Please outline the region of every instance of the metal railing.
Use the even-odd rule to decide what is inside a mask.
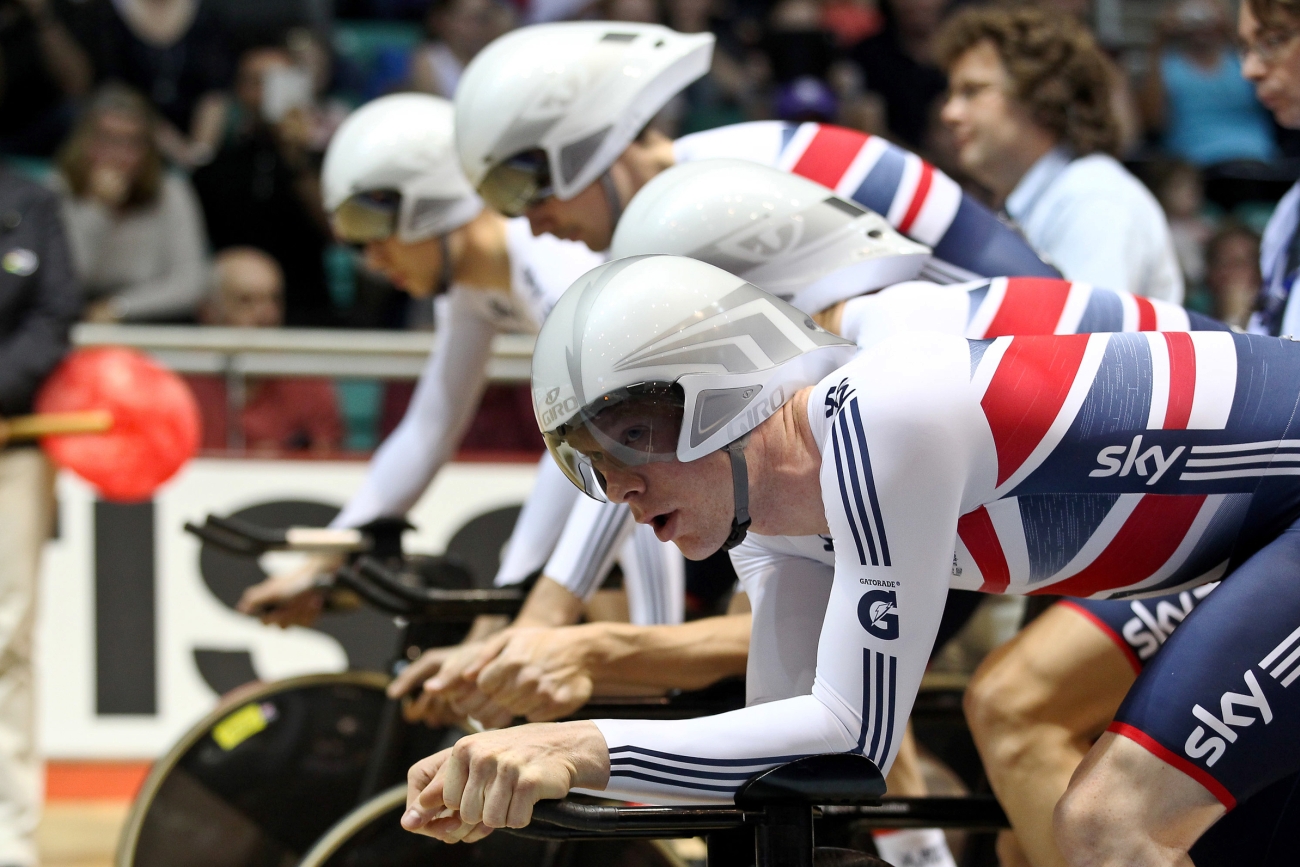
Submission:
[[[306,376],[351,379],[412,380],[418,378],[439,338],[436,332],[255,328],[236,328],[211,326],[117,325],[82,323],[73,327],[72,342],[79,347],[112,345],[133,347],[147,353],[177,373],[214,375],[224,379],[229,418],[226,434],[227,447],[236,451],[245,447],[242,425],[238,423],[247,399],[246,377],[281,377]],[[500,383],[528,382],[534,338],[528,334],[506,334],[495,336],[488,368],[489,380]]]
[[[110,345],[130,346],[148,353],[170,369],[182,373],[207,374],[241,378],[247,376],[319,376],[335,378],[417,379],[431,350],[439,342],[436,332],[237,328],[201,326],[112,325],[83,323],[74,327],[72,340],[79,347]],[[506,334],[495,337],[488,373],[492,382],[525,382],[529,379],[533,339],[532,335]]]

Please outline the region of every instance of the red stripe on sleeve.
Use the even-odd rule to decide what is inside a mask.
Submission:
[[[1016,337],[1012,339],[995,372],[981,402],[993,436],[998,458],[998,486],[1018,469],[1043,439],[1060,410],[1078,371],[1089,339],[1089,334],[1052,337]]]
[[[1156,312],[1153,304],[1147,299],[1143,297],[1134,295],[1134,299],[1137,305],[1138,317],[1138,331],[1153,331],[1157,330],[1156,318]]]
[[[793,168],[792,172],[828,187],[833,190],[870,137],[860,132],[822,124]]]
[[[1082,571],[1070,578],[1044,587],[1041,592],[1057,595],[1088,597],[1100,592],[1133,585],[1155,574],[1175,552],[1193,523],[1205,499],[1204,495],[1148,495],[1144,496],[1106,548]]]
[[[1171,751],[1136,727],[1120,722],[1112,722],[1107,731],[1130,739],[1167,764],[1184,773],[1206,789],[1229,810],[1234,809],[1237,803],[1235,797],[1217,780],[1205,770],[1187,759]]]
[[[1171,430],[1186,429],[1190,416],[1194,397],[1196,374],[1196,362],[1194,344],[1189,333],[1180,332],[1163,334],[1168,347],[1170,375],[1168,401],[1163,428]]]
[[[1062,599],[1057,605],[1071,610],[1082,616],[1095,626],[1116,645],[1130,665],[1136,675],[1142,673],[1142,664],[1132,647],[1104,621],[1087,609],[1069,599]]]
[[[958,523],[958,535],[979,568],[984,578],[979,592],[1004,593],[1009,584],[1009,568],[990,516],[983,505],[975,510],[960,517]]]
[[[1000,305],[983,336],[987,338],[1009,335],[1049,335],[1054,334],[1069,295],[1072,284],[1066,280],[1047,278],[1020,277],[1006,279],[1006,292]]]
[[[910,231],[926,200],[932,184],[934,167],[922,159],[920,175],[909,206],[902,220],[898,226],[898,231],[905,234]]]

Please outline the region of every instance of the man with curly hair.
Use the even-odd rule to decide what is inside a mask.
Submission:
[[[953,16],[939,36],[938,55],[950,78],[950,95],[940,115],[955,136],[960,164],[976,180],[986,187],[1021,227],[1032,246],[1070,278],[1181,303],[1183,284],[1164,215],[1152,194],[1112,156],[1119,146],[1119,128],[1112,101],[1113,69],[1086,28],[1067,16],[1031,6],[1013,7],[973,7]]]

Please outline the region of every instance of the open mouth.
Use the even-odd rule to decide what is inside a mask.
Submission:
[[[660,514],[651,519],[650,524],[653,528],[656,536],[661,542],[668,542],[673,538],[675,530],[676,520],[676,511],[671,511],[666,513]]]

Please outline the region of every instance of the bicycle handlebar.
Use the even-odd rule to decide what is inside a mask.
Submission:
[[[763,822],[763,812],[729,806],[635,807],[593,805],[559,800],[538,802],[534,807],[534,821],[572,832],[602,837],[635,837],[653,835],[694,836],[702,832],[721,830]],[[820,806],[816,809],[823,820],[854,821],[873,828],[949,828],[976,831],[995,831],[1009,828],[1009,822],[999,803],[991,796],[889,798],[872,804]],[[549,834],[542,829],[540,836],[573,836],[569,834]]]
[[[731,806],[709,805],[677,807],[647,806],[611,806],[584,804],[563,800],[543,800],[533,806],[533,820],[563,829],[602,836],[681,834],[688,837],[703,832],[737,827],[749,821],[756,822],[762,814]]]
[[[436,587],[416,588],[401,582],[400,576],[373,558],[362,555],[355,565],[356,572],[369,579],[383,591],[411,605],[418,606],[422,614],[432,617],[450,617],[472,609],[473,615],[514,614],[524,601],[524,592],[519,588],[449,590]]]
[[[377,557],[385,552],[400,558],[400,535],[411,526],[403,521],[384,519],[358,529],[342,529],[295,527],[284,529],[267,528],[239,519],[209,515],[201,526],[187,521],[184,529],[208,544],[237,556],[256,557],[273,550],[361,555],[351,564],[340,567],[318,585],[322,589],[347,588],[374,608],[396,616],[441,621],[470,620],[479,615],[514,614],[522,605],[526,594],[523,588],[473,589],[447,589],[436,586],[415,586]],[[443,575],[446,584],[461,585],[470,583],[469,573],[456,563],[434,561],[429,569]]]
[[[367,551],[373,547],[373,537],[362,529],[343,529],[308,527],[292,527],[285,529],[266,528],[241,519],[208,515],[202,526],[187,522],[184,529],[207,542],[234,554],[246,556],[256,556],[272,550],[312,553],[353,553]]]

